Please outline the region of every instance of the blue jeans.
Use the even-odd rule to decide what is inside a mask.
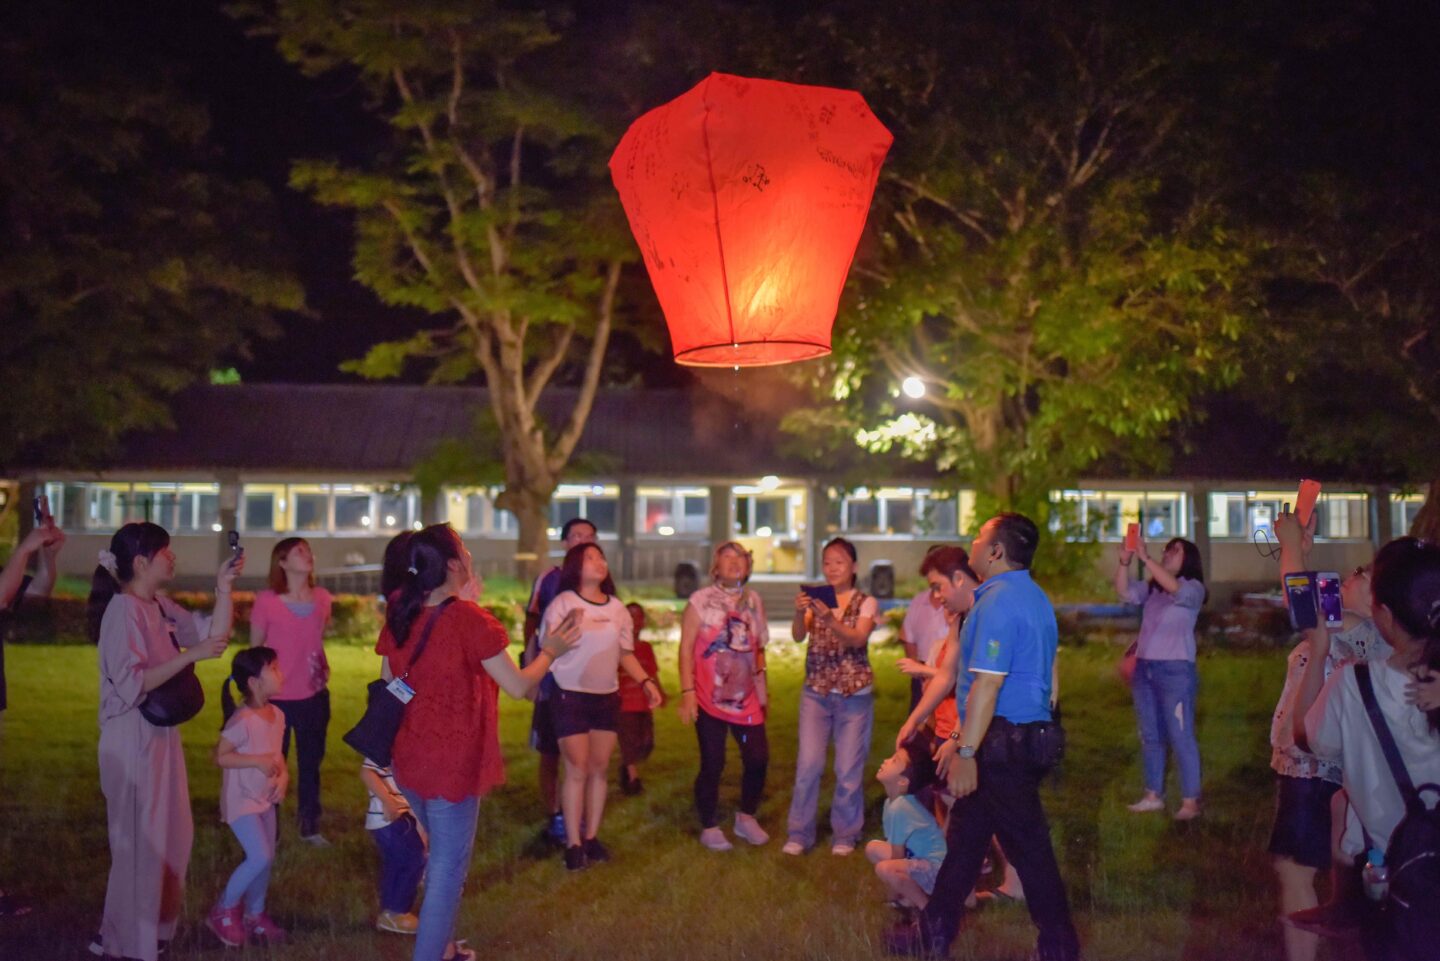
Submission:
[[[427,859],[424,842],[421,838],[416,818],[410,814],[404,814],[393,822],[370,832],[380,853],[381,864],[380,879],[380,906],[382,910],[402,914],[413,912],[420,882],[424,873]]]
[[[414,961],[442,961],[447,945],[452,939],[476,832],[479,797],[469,797],[459,803],[437,798],[424,798],[401,785],[401,789],[417,819],[428,835],[431,844],[426,879],[426,889],[419,916],[419,925],[413,957]]]
[[[850,695],[818,694],[807,685],[803,688],[798,720],[799,740],[795,785],[787,823],[788,839],[809,847],[815,843],[819,788],[830,741],[834,740],[836,784],[831,809],[833,843],[855,844],[861,834],[864,818],[863,773],[870,746],[874,712],[873,693]]]
[[[1199,798],[1201,789],[1200,757],[1194,726],[1198,677],[1195,662],[1186,660],[1137,660],[1132,686],[1132,692],[1139,728],[1145,790],[1163,796],[1167,750],[1175,754],[1183,798]]]
[[[240,817],[230,825],[246,856],[244,861],[233,872],[220,899],[220,907],[230,909],[244,901],[244,914],[249,918],[263,913],[275,852],[276,826],[276,810],[273,806],[260,813]]]

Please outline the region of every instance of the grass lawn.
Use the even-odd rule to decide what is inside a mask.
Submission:
[[[615,861],[572,875],[536,843],[535,759],[525,746],[530,706],[506,700],[501,720],[509,783],[483,802],[475,854],[458,930],[483,957],[692,959],[880,957],[879,934],[892,918],[864,857],[832,858],[824,826],[818,849],[801,859],[779,854],[794,768],[794,731],[802,662],[797,646],[781,641],[772,647],[771,777],[760,819],[774,837],[769,847],[714,854],[698,846],[690,790],[698,759],[694,739],[667,705],[657,718],[657,751],[643,771],[647,793],[634,799],[613,794],[602,833]],[[1139,768],[1129,695],[1112,676],[1117,649],[1095,644],[1062,649],[1065,716],[1072,746],[1059,783],[1045,792],[1054,838],[1088,959],[1243,959],[1282,956],[1266,844],[1272,816],[1267,723],[1284,674],[1282,653],[1218,652],[1202,656],[1199,722],[1208,810],[1188,825],[1123,810],[1139,794]],[[96,764],[96,667],[92,647],[10,647],[5,651],[11,698],[0,746],[0,886],[32,896],[38,911],[27,918],[0,921],[0,959],[81,958],[99,919],[109,861]],[[338,737],[360,714],[364,685],[377,671],[377,659],[364,648],[336,645],[332,649],[334,717],[323,782],[330,849],[309,849],[294,837],[294,798],[287,799],[269,905],[273,916],[292,931],[293,943],[267,953],[278,959],[408,959],[410,941],[372,931],[376,853],[363,828],[364,800],[356,756]],[[240,857],[238,845],[218,819],[219,772],[207,758],[219,727],[219,661],[201,667],[211,703],[184,731],[196,831],[185,926],[170,955],[174,959],[260,956],[259,947],[227,955],[197,922]],[[953,952],[956,958],[1021,958],[1033,945],[1033,929],[1023,908],[1004,905],[975,914]],[[906,706],[906,684],[892,665],[898,649],[884,646],[872,655],[880,681],[869,777],[888,750]],[[867,837],[878,835],[883,792],[872,779],[867,790]],[[738,797],[739,763],[733,752],[722,790],[722,818]],[[657,646],[667,690],[676,692],[673,645]],[[827,823],[828,778],[822,796],[822,825]],[[1352,955],[1322,947],[1322,959]]]

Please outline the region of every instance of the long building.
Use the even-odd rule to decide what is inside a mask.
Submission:
[[[509,572],[514,566],[516,519],[495,507],[495,487],[452,483],[425,498],[414,483],[415,468],[442,440],[476,437],[477,415],[487,407],[484,389],[361,385],[238,385],[197,388],[182,394],[175,406],[176,429],[131,435],[102,470],[78,471],[40,464],[10,469],[10,479],[43,489],[71,540],[62,558],[67,573],[87,574],[113,530],[129,519],[151,519],[170,530],[182,580],[207,580],[224,549],[223,531],[240,530],[256,576],[275,541],[304,535],[330,577],[374,570],[390,537],[402,530],[447,520],[463,535],[483,573]],[[738,404],[736,397],[698,386],[687,390],[608,390],[598,396],[575,461],[573,480],[558,488],[551,507],[551,537],[570,516],[590,518],[624,581],[669,579],[681,561],[703,566],[711,544],[734,537],[753,549],[757,574],[816,577],[823,541],[840,533],[858,545],[862,572],[884,560],[902,575],[914,571],[929,544],[967,538],[976,525],[974,492],[921,465],[881,457],[861,461],[862,488],[787,452],[776,411]],[[1177,459],[1170,476],[1150,478],[1096,477],[1051,494],[1104,541],[1119,543],[1128,522],[1141,519],[1152,542],[1179,534],[1200,544],[1215,595],[1275,583],[1274,561],[1265,554],[1273,517],[1294,494],[1300,469],[1266,453],[1264,441],[1227,445],[1223,423],[1205,448]],[[1407,529],[1423,498],[1391,486],[1325,476],[1313,563],[1324,569],[1347,570],[1369,559],[1377,545]],[[547,394],[545,412],[555,424],[567,413],[575,395],[556,389]]]

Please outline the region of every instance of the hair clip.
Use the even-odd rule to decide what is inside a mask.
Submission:
[[[118,577],[118,562],[114,553],[108,550],[102,549],[97,554],[98,563],[102,567],[114,577]]]
[[[407,572],[412,575],[417,575],[418,571],[417,566],[412,565],[407,568]]]

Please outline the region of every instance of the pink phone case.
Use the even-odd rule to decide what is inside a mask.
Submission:
[[[1132,552],[1138,551],[1139,547],[1139,538],[1140,528],[1139,524],[1131,522],[1127,527],[1125,538],[1125,550]]]
[[[1302,479],[1299,486],[1296,503],[1295,514],[1301,525],[1308,525],[1322,486],[1319,482],[1308,479]]]

